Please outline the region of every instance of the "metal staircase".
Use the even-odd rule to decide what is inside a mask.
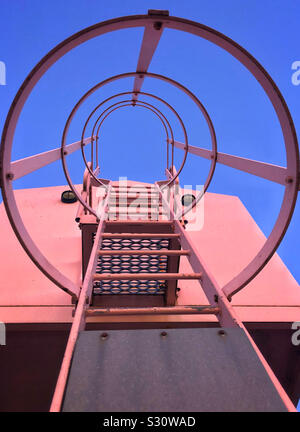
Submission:
[[[98,259],[94,278],[92,306],[174,306],[176,301],[177,279],[190,276],[178,275],[180,255],[189,256],[189,250],[181,250],[179,235],[174,233],[174,225],[172,221],[162,219],[165,214],[159,192],[156,188],[142,185],[126,186],[116,185],[110,196],[108,208],[108,221],[106,222],[98,255]]]

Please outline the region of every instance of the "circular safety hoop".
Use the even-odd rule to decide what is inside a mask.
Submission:
[[[67,180],[71,188],[77,196],[78,199],[88,211],[96,216],[95,210],[85,202],[76,190],[71,180],[66,163],[65,150],[67,133],[72,120],[79,108],[86,99],[97,90],[103,86],[119,79],[137,76],[137,73],[131,72],[133,73],[126,73],[112,77],[96,85],[84,94],[74,107],[68,118],[64,129],[62,141],[62,160],[64,172]],[[217,147],[216,136],[212,122],[205,108],[196,96],[181,84],[167,77],[161,75],[150,73],[145,74],[145,76],[162,80],[172,84],[183,91],[185,93],[196,103],[203,115],[208,125],[210,131],[213,153],[215,156],[217,152]],[[163,99],[153,94],[140,91],[138,94],[151,97],[167,106],[177,118],[182,128],[185,139],[185,150],[182,163],[178,171],[163,187],[168,187],[177,179],[183,168],[188,154],[188,139],[186,130],[183,121],[175,109]],[[111,96],[100,103],[92,110],[87,119],[84,126],[81,139],[82,149],[82,153],[85,164],[90,174],[99,185],[102,185],[100,180],[96,178],[94,173],[88,164],[83,150],[85,133],[88,123],[97,110],[105,104],[116,97],[129,95],[133,93],[130,91]],[[211,166],[204,187],[204,191],[207,189],[212,178],[215,167],[216,159],[214,156],[211,161]]]

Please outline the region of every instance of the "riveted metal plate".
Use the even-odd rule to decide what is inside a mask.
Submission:
[[[194,329],[111,330],[107,332],[107,337],[101,337],[102,331],[85,331],[80,334],[75,351],[63,405],[63,411],[130,412],[158,412],[249,411],[287,411],[271,381],[264,369],[245,334],[242,329],[225,329],[225,335],[219,335],[220,329],[210,328]]]

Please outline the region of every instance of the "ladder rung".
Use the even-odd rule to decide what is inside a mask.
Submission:
[[[189,306],[181,306],[149,307],[133,308],[135,307],[128,308],[124,307],[118,308],[90,308],[86,310],[86,315],[91,317],[95,316],[112,315],[163,315],[170,314],[174,315],[181,314],[211,314],[215,315],[219,314],[220,310],[218,307],[206,306],[191,305]]]
[[[153,211],[153,209],[152,209],[148,211],[139,212],[135,211],[128,212],[130,211],[123,211],[109,210],[108,213],[109,215],[113,214],[118,215],[122,215],[126,214],[130,215],[134,215],[138,216],[143,215],[143,216],[151,214],[154,215],[167,215],[167,213],[158,211]]]
[[[140,201],[149,201],[149,199],[154,200],[152,201],[156,200],[161,201],[159,196],[153,196],[153,194],[149,195],[148,193],[146,196],[138,196],[140,197],[133,196],[131,197],[127,195],[127,200],[134,200],[134,201],[138,199]],[[116,196],[111,195],[110,198],[110,200],[119,200],[123,201],[126,196],[126,195],[116,194],[114,195]]]
[[[143,188],[126,188],[128,189],[122,188],[123,189],[117,188],[113,188],[111,191],[111,193],[126,193],[131,192],[138,193],[142,193],[144,192],[145,194],[154,193],[159,194],[159,192],[157,189]]]
[[[134,207],[131,203],[125,202],[119,202],[117,203],[113,202],[115,203],[110,203],[109,207],[111,208],[112,207],[118,208],[123,207],[128,207],[129,204],[130,206],[129,208],[133,210],[136,210],[140,208],[149,208],[149,203],[145,202],[141,202],[137,204]],[[157,207],[161,206],[158,204],[160,203],[151,203],[153,204]]]
[[[180,234],[155,233],[103,233],[101,238],[130,238],[134,239],[138,238],[145,239],[149,238],[158,239],[179,238]]]
[[[112,274],[114,273],[100,274],[94,274],[93,279],[94,281],[109,280],[168,280],[191,279],[201,279],[203,273],[193,273],[189,274],[183,273],[165,273],[161,272],[159,273],[118,273]]]
[[[134,188],[144,189],[148,189],[155,190],[157,189],[152,186],[146,185],[145,186],[141,185],[113,185],[114,190],[116,188],[117,188],[136,189]]]
[[[158,198],[160,195],[157,193],[151,193],[153,192],[145,193],[143,195],[143,193],[136,191],[130,192],[124,191],[126,192],[111,192],[111,197],[122,197],[126,196],[129,198],[145,198],[149,199]]]
[[[120,249],[122,250],[100,250],[98,251],[98,255],[102,256],[103,255],[109,255],[107,256],[114,255],[163,255],[172,256],[185,255],[189,255],[191,251],[187,250],[169,250],[169,249],[151,250],[147,249],[145,250]]]

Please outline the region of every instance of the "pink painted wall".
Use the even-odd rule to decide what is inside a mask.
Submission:
[[[72,306],[70,302],[70,297],[48,280],[34,265],[23,250],[10,227],[3,204],[0,204],[1,235],[0,252],[0,321],[9,322],[70,322]],[[188,234],[194,237],[202,257],[219,284],[223,286],[253,258],[265,240],[264,236],[241,202],[238,197],[207,193],[204,200],[204,224],[201,230],[193,231],[187,230]],[[69,188],[65,186],[16,190],[16,198],[22,216],[29,232],[47,258],[74,282],[80,285],[81,269],[81,233],[74,219],[78,204],[65,204],[60,201],[61,192]],[[242,320],[249,322],[288,322],[300,320],[300,288],[280,258],[276,254],[262,272],[246,287],[233,298],[233,303]],[[180,290],[178,304],[206,304],[207,301],[197,281],[179,281]],[[215,318],[189,316],[180,318],[185,321],[199,319],[214,320]],[[181,271],[188,271],[188,264],[183,257],[181,264]],[[164,317],[155,317],[158,321],[167,319]],[[121,320],[115,317],[112,321]],[[148,317],[147,321],[155,318]]]

